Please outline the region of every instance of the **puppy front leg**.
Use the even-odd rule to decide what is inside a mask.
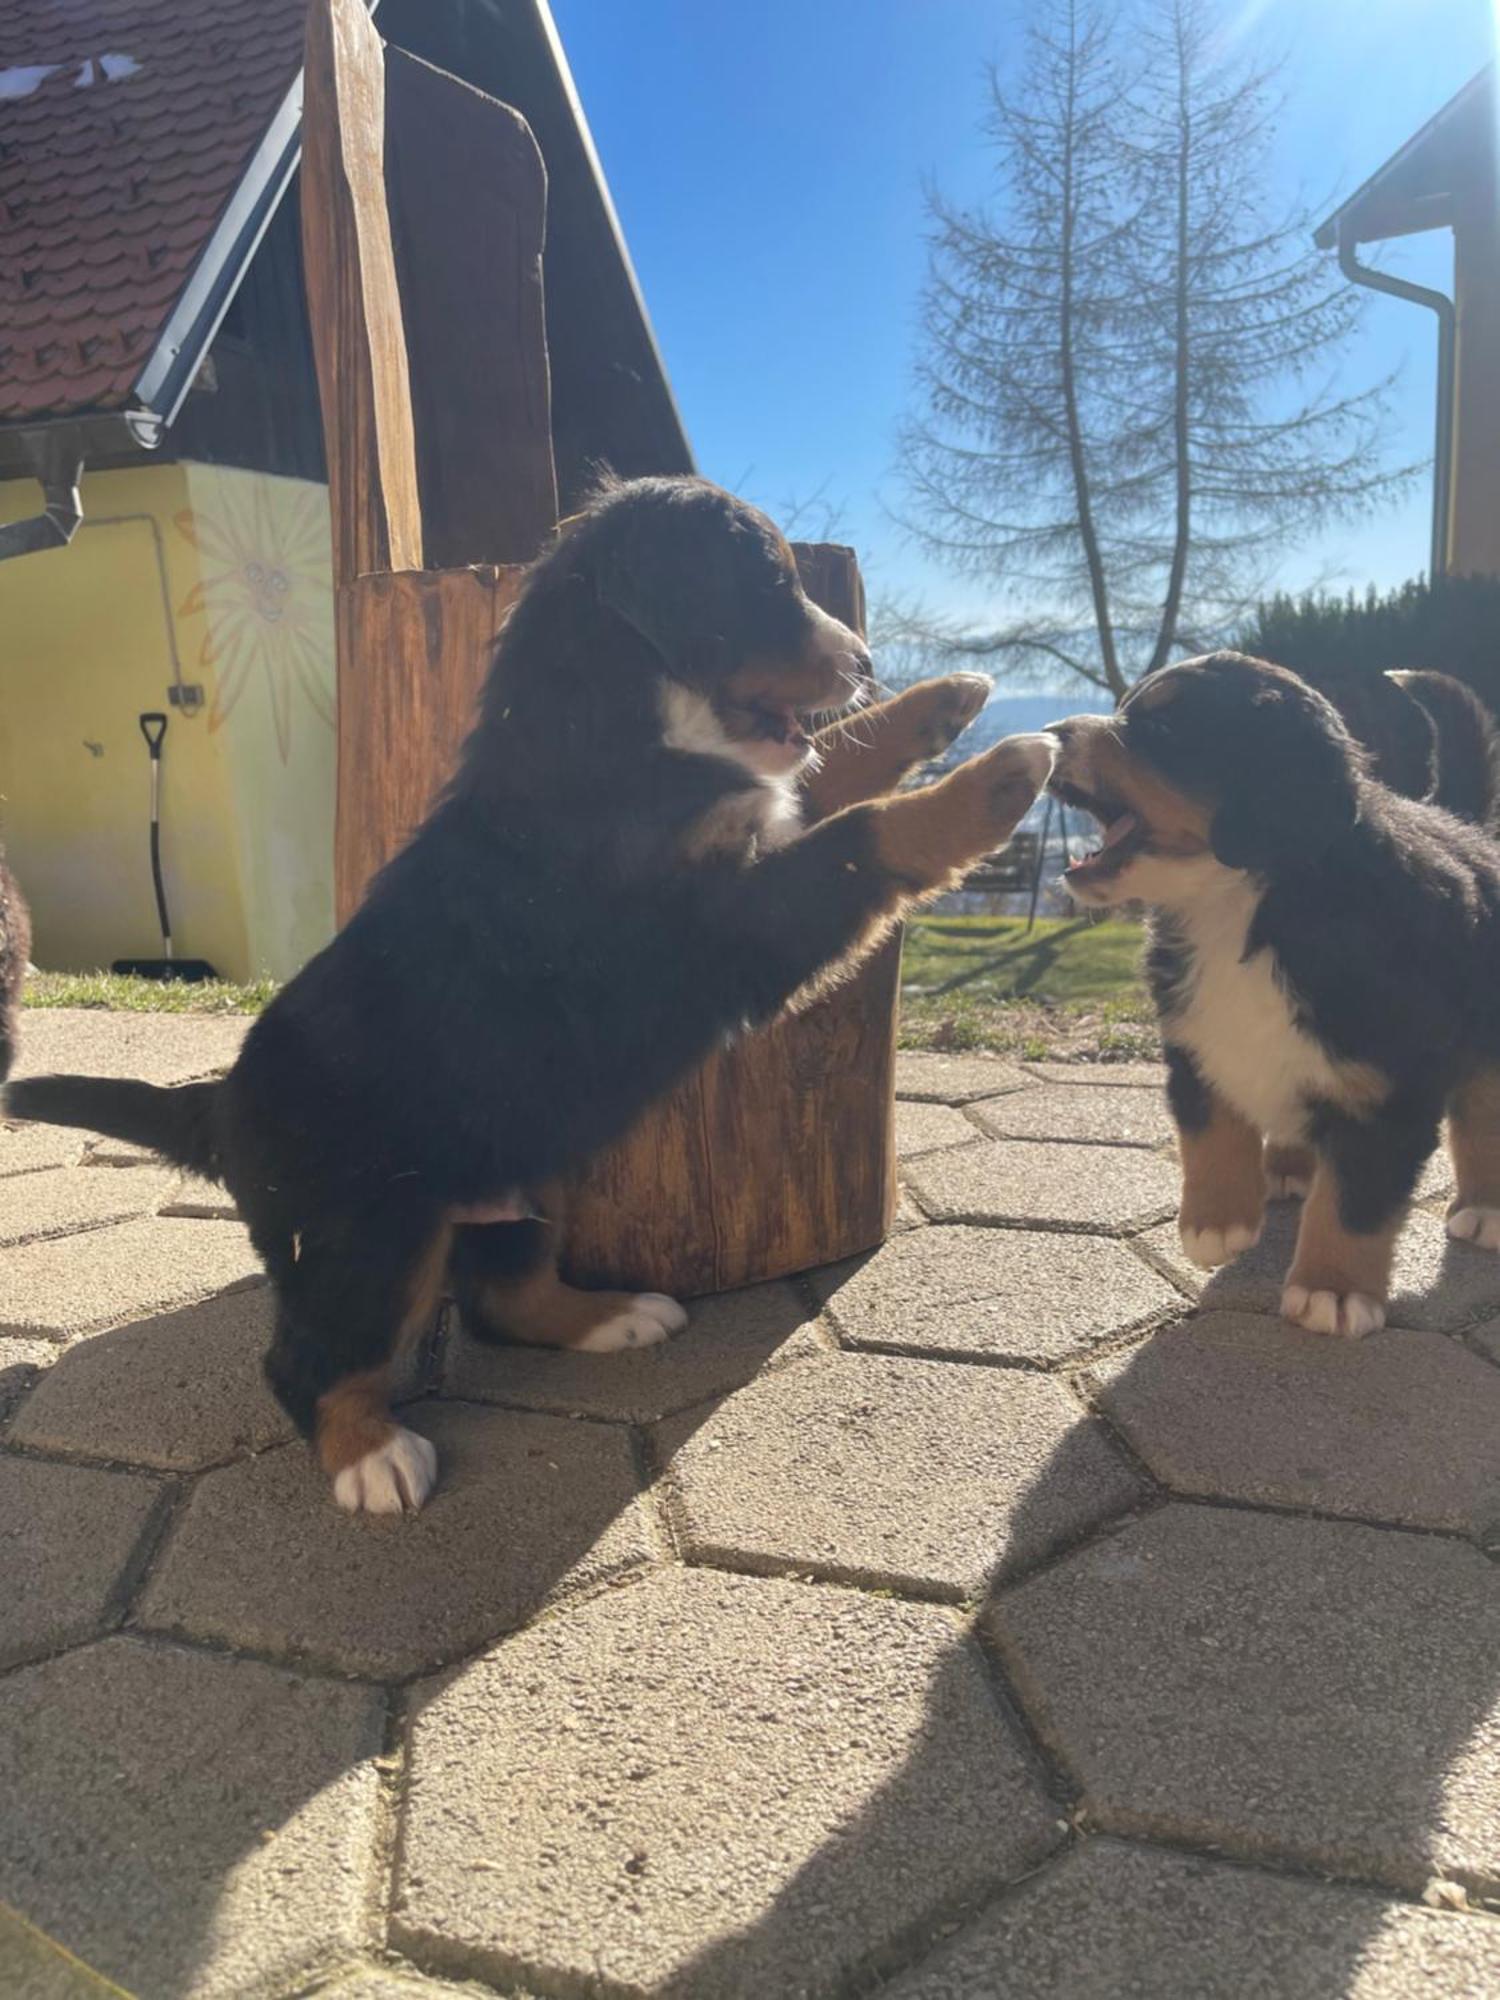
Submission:
[[[1167,1100],[1177,1127],[1183,1182],[1178,1229],[1184,1254],[1197,1266],[1210,1269],[1228,1262],[1259,1240],[1263,1221],[1265,1192],[1261,1135],[1206,1083],[1187,1050],[1169,1044],[1164,1051],[1168,1067]]]
[[[1294,1259],[1281,1300],[1282,1315],[1312,1331],[1354,1339],[1384,1326],[1396,1241],[1421,1169],[1437,1143],[1438,1115],[1425,1111],[1413,1116],[1383,1114],[1373,1119],[1356,1119],[1341,1113],[1325,1113],[1317,1138],[1317,1164],[1302,1215]]]
[[[881,704],[857,710],[820,732],[815,741],[820,763],[804,784],[805,818],[810,823],[852,805],[888,794],[910,771],[947,750],[984,707],[994,684],[984,675],[962,673],[920,682]]]
[[[875,946],[904,906],[952,886],[972,863],[1008,840],[1050,772],[1055,745],[1041,735],[1009,738],[931,787],[844,810],[727,879],[719,877],[701,913],[705,946],[697,992],[719,1029],[772,1018],[791,998],[835,967],[846,967]]]

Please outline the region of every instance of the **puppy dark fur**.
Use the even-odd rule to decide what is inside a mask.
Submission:
[[[1494,831],[1500,823],[1500,732],[1487,706],[1473,690],[1449,675],[1426,671],[1304,676],[1333,702],[1358,743],[1370,754],[1372,775],[1403,796],[1439,805],[1458,816]]]
[[[804,597],[788,545],[766,517],[703,481],[654,479],[609,488],[531,573],[499,640],[475,725],[447,794],[347,927],[260,1016],[226,1080],[169,1090],[89,1079],[40,1079],[12,1088],[9,1107],[20,1115],[86,1125],[149,1145],[229,1186],[278,1291],[280,1315],[267,1373],[282,1404],[315,1443],[342,1505],[387,1511],[420,1504],[435,1477],[431,1445],[388,1418],[386,1364],[448,1284],[477,1335],[606,1350],[660,1340],[685,1318],[669,1298],[574,1292],[557,1278],[561,1181],[727,1037],[765,1020],[874,942],[911,898],[938,891],[1010,834],[1050,768],[1051,744],[1036,737],[1001,746],[927,790],[863,804],[846,768],[864,741],[884,747],[870,768],[876,786],[900,775],[939,710],[962,728],[988,691],[974,676],[942,683],[826,741],[841,810],[804,832],[797,786],[816,764],[812,718],[843,708],[869,672],[862,641]]]
[[[0,857],[0,1083],[7,1077],[13,1065],[17,1048],[19,1003],[30,954],[30,924],[27,906],[14,877]]]
[[[1153,906],[1148,972],[1160,1015],[1185,1172],[1180,1227],[1187,1255],[1207,1267],[1224,1261],[1258,1238],[1267,1190],[1308,1195],[1282,1311],[1311,1330],[1357,1336],[1383,1323],[1394,1238],[1446,1111],[1459,1191],[1449,1212],[1450,1235],[1500,1250],[1500,844],[1437,806],[1407,800],[1379,782],[1332,704],[1292,673],[1224,652],[1175,666],[1140,683],[1113,716],[1064,722],[1053,787],[1105,821],[1106,844],[1065,878],[1077,901],[1099,906],[1139,899]]]
[[[1386,675],[1425,713],[1433,738],[1432,782],[1423,797],[1458,816],[1493,832],[1500,828],[1500,732],[1488,707],[1471,688],[1449,675],[1427,671],[1398,671]]]

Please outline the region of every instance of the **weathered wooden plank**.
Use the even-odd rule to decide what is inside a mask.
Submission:
[[[386,58],[386,175],[410,369],[426,565],[433,568],[529,561],[544,544],[557,519],[542,267],[547,195],[546,173],[532,131],[518,112],[395,47]]]
[[[687,1297],[748,1284],[856,1254],[879,1244],[890,1227],[896,1200],[893,1118],[895,1029],[900,949],[894,939],[848,983],[819,1004],[716,1056],[580,1176],[573,1192],[565,1264],[577,1281],[659,1289]],[[863,590],[851,551],[813,544],[796,550],[808,592],[834,614],[863,629]]]
[[[384,55],[363,0],[310,0],[306,37],[301,185],[304,261],[329,471],[335,582],[342,585],[365,573],[420,568],[423,556],[406,350],[384,187]]]
[[[361,577],[342,587],[337,599],[339,715],[335,885],[338,920],[343,924],[357,906],[371,877],[410,837],[440,792],[472,723],[475,699],[486,672],[498,627],[518,588],[521,568],[488,566],[441,572],[407,571]]]

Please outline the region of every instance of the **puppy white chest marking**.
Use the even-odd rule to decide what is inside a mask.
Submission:
[[[753,791],[733,793],[703,817],[693,842],[695,853],[742,852],[748,856],[787,844],[801,831],[801,804],[793,776],[770,776],[760,771],[743,753],[743,747],[727,735],[711,703],[705,697],[677,683],[664,680],[660,696],[664,742],[669,748],[727,759],[752,772],[758,781]]]
[[[1192,953],[1192,968],[1183,998],[1165,1022],[1171,1039],[1193,1053],[1201,1072],[1225,1100],[1270,1138],[1294,1142],[1305,1136],[1306,1102],[1316,1098],[1341,1099],[1347,1092],[1348,1072],[1297,1022],[1273,952],[1265,948],[1244,959],[1247,934],[1259,899],[1249,880],[1226,887],[1175,913]]]

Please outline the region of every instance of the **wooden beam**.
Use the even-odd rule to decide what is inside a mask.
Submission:
[[[301,191],[306,284],[328,460],[335,582],[343,586],[364,573],[420,568],[423,557],[407,358],[384,186],[384,72],[382,47],[363,0],[310,0],[306,34]]]
[[[337,600],[339,713],[335,889],[338,921],[344,924],[357,906],[372,875],[404,844],[436,801],[473,721],[476,699],[488,668],[497,629],[520,584],[521,568],[489,566],[442,572],[411,571],[358,578],[340,589]]]
[[[547,197],[546,175],[535,139],[521,114],[395,47],[386,57],[386,176],[410,365],[426,565],[435,568],[529,561],[541,549],[557,520],[542,263]]]

